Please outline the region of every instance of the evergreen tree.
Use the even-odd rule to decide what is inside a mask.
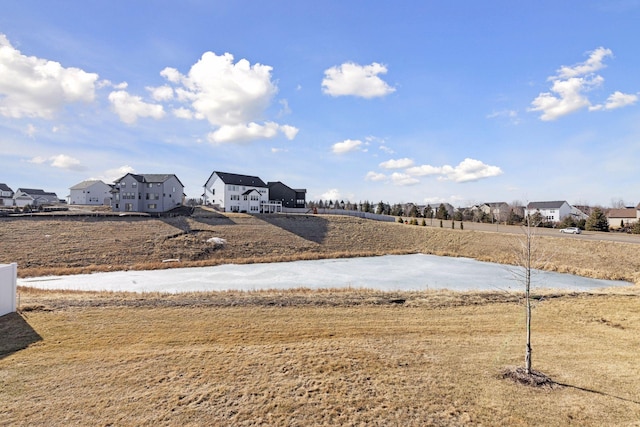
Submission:
[[[609,225],[608,220],[604,212],[599,208],[594,208],[594,209],[588,219],[586,220],[585,229],[589,231],[596,231],[609,232]]]
[[[436,215],[436,218],[445,220],[449,219],[449,214],[444,204],[442,203],[441,203],[438,208]]]

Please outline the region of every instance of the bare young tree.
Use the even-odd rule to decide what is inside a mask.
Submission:
[[[523,230],[523,234],[517,241],[517,245],[514,249],[515,261],[517,267],[512,273],[517,282],[524,288],[525,322],[526,339],[525,356],[525,373],[531,376],[532,368],[531,324],[532,316],[532,299],[531,295],[532,283],[532,274],[536,268],[543,267],[545,256],[538,246],[538,241],[536,233],[536,227],[540,225],[539,220],[531,216],[527,216],[524,220]]]

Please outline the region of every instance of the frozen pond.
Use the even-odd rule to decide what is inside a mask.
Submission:
[[[467,258],[458,258],[419,254],[409,255],[391,255],[375,257],[305,261],[278,263],[215,266],[147,271],[125,271],[63,276],[52,276],[18,279],[18,285],[46,289],[91,290],[174,293],[200,291],[251,290],[305,288],[313,289],[328,288],[366,288],[387,291],[407,291],[437,289],[447,289],[459,291],[478,290],[521,290],[521,286],[514,277],[515,267],[492,263],[482,262]],[[629,282],[600,280],[559,273],[536,271],[532,277],[532,287],[581,291],[614,286],[630,286]]]

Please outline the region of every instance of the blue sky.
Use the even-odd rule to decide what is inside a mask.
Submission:
[[[0,181],[13,187],[41,188],[65,197],[73,185],[87,179],[101,179],[109,183],[127,173],[176,173],[189,197],[198,197],[212,170],[252,175],[308,190],[307,199],[430,203],[447,202],[460,207],[482,202],[564,200],[574,204],[635,205],[640,201],[640,54],[636,45],[640,37],[640,0],[522,1],[320,1],[70,1],[56,2],[24,0],[4,2],[0,22]]]

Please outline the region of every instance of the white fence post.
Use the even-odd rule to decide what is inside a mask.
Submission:
[[[16,310],[16,300],[17,278],[17,263],[13,263],[6,265],[0,265],[0,316],[17,311]]]

